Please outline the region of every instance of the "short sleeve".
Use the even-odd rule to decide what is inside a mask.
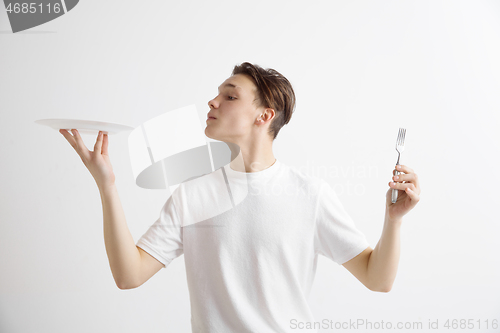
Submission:
[[[183,254],[183,237],[181,224],[171,195],[162,208],[159,218],[149,228],[141,237],[137,242],[136,245],[148,253],[162,263],[165,269],[172,260]]]
[[[341,265],[358,255],[369,246],[365,236],[361,231],[357,229],[353,221],[343,207],[337,195],[334,190],[326,181],[322,181],[318,194],[318,199],[316,210],[316,216],[315,251]]]

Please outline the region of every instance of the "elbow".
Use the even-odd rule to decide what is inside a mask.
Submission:
[[[125,283],[120,281],[115,281],[117,286],[120,290],[126,290],[133,289],[137,288],[137,286],[133,284],[129,283]]]
[[[125,290],[132,289],[132,288],[122,285],[117,284],[117,287],[121,290]]]
[[[379,286],[375,288],[368,288],[372,291],[376,292],[387,293],[391,291],[392,287],[392,285],[388,286],[388,285],[386,286]]]
[[[136,287],[125,285],[118,285],[117,283],[117,287],[121,290],[124,290],[135,289]]]
[[[381,293],[388,293],[392,288],[392,283],[390,284],[381,285],[375,286],[367,286],[371,291],[375,291]]]

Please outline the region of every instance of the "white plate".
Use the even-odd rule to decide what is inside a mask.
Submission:
[[[100,130],[105,134],[116,134],[120,132],[125,131],[133,130],[135,128],[121,124],[87,120],[69,119],[41,119],[34,122],[36,123],[48,126],[53,128],[59,131],[59,129],[67,129],[71,134],[71,129],[77,129],[80,134],[88,134],[97,135]]]

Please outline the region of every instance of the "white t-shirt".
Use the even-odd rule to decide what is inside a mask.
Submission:
[[[247,173],[233,170],[229,164],[210,173],[180,184],[165,203],[158,219],[138,241],[137,245],[166,266],[174,259],[184,253],[187,280],[190,297],[192,332],[214,333],[251,332],[265,333],[290,332],[301,332],[293,323],[315,321],[308,305],[308,299],[315,273],[318,254],[325,256],[340,265],[355,257],[370,245],[364,235],[355,226],[353,221],[344,209],[335,192],[327,182],[317,177],[309,176],[277,160],[273,165],[259,172]],[[310,329],[305,332],[317,332]]]

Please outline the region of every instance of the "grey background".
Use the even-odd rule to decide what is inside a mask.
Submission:
[[[256,1],[248,3],[230,1],[134,2],[85,0],[64,16],[28,31],[12,34],[4,8],[0,9],[0,321],[0,332],[190,332],[190,309],[183,257],[177,259],[138,289],[121,291],[114,284],[104,246],[100,195],[92,177],[63,136],[53,129],[33,123],[41,118],[77,118],[121,123],[135,127],[161,113],[195,103],[204,127],[209,100],[217,95],[217,87],[229,76],[234,65],[248,61],[280,71],[294,84],[298,107],[290,123],[282,129],[274,145],[275,156],[283,162],[325,179],[336,189],[343,204],[374,248],[382,231],[386,193],[397,155],[394,148],[398,127],[407,128],[407,147],[400,160],[418,173],[422,188],[420,204],[405,217],[401,232],[401,260],[393,290],[387,294],[371,292],[342,267],[321,256],[310,300],[315,320],[347,321],[361,319],[377,322],[423,322],[425,329],[429,320],[463,319],[486,320],[500,319],[500,261],[496,242],[500,230],[497,210],[499,199],[498,153],[499,149],[500,3],[495,1]],[[136,241],[157,218],[169,192],[137,188],[131,172],[126,133],[110,136],[109,149],[127,222]],[[91,151],[96,138],[83,136]]]

